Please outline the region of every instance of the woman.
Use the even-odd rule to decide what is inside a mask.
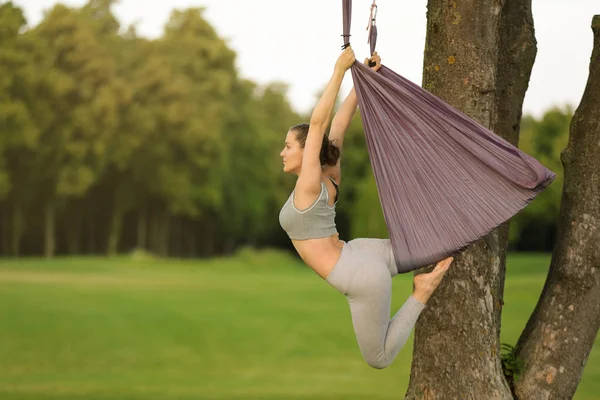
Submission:
[[[353,88],[332,122],[328,139],[325,135],[340,86],[346,72],[356,60],[351,47],[347,47],[338,58],[332,75],[310,119],[310,124],[302,124],[291,127],[286,137],[284,150],[279,154],[283,157],[284,171],[298,176],[295,188],[280,212],[280,224],[288,234],[303,261],[331,285],[346,296],[350,306],[353,324],[361,354],[369,365],[379,369],[387,367],[404,345],[428,299],[439,284],[453,259],[450,257],[437,263],[432,272],[414,277],[414,292],[390,321],[392,277],[398,273],[389,239],[356,239],[346,243],[339,239],[334,220],[339,186],[341,181],[340,156],[345,133],[357,107],[356,93]],[[382,67],[380,57],[375,53],[371,59],[377,63],[372,69],[376,71]]]

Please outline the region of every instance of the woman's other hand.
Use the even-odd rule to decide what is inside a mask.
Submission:
[[[369,67],[376,72],[381,68],[381,57],[375,51],[370,59],[369,58],[365,59],[364,64],[368,66],[369,66],[369,62],[374,62],[376,63],[375,66]]]
[[[338,58],[337,63],[336,61],[335,69],[343,73],[344,73],[351,67],[355,60],[355,55],[353,49],[349,46],[342,52]]]

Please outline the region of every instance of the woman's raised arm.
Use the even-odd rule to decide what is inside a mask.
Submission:
[[[353,87],[340,108],[333,119],[329,136],[329,140],[342,151],[343,144],[345,135],[357,108],[358,103],[355,88]],[[327,167],[325,172],[335,180],[339,184],[341,180],[340,158],[335,166]],[[381,68],[381,58],[375,51],[370,59],[366,59],[364,63],[368,65],[369,61],[374,61],[376,65],[370,68],[376,72]]]
[[[320,184],[322,169],[319,156],[325,132],[330,122],[335,102],[345,73],[355,61],[355,56],[351,47],[347,47],[339,57],[335,65],[333,73],[320,99],[312,113],[310,121],[310,126],[305,145],[303,155],[302,168],[296,186],[297,191],[304,192],[305,194],[316,193],[320,193]]]

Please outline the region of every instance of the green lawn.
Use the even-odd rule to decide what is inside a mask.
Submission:
[[[363,362],[357,347],[345,299],[308,269],[284,254],[244,252],[238,258],[206,261],[138,261],[127,258],[61,258],[51,261],[35,259],[0,260],[0,399],[66,399],[107,400],[159,399],[246,400],[370,399],[377,400],[403,398],[409,378],[412,338],[389,369],[375,370]],[[549,263],[549,255],[510,255],[509,259],[501,340],[514,345],[538,298]],[[590,356],[576,396],[577,400],[596,400],[600,391],[600,355],[595,348]],[[412,288],[409,274],[394,278],[394,308],[400,307]]]

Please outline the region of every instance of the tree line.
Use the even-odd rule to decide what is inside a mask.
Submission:
[[[232,253],[241,246],[269,246],[289,248],[288,238],[278,225],[278,213],[293,187],[293,177],[283,175],[279,154],[289,127],[310,118],[295,111],[288,100],[286,83],[277,82],[261,85],[241,77],[235,66],[236,54],[205,18],[201,7],[173,11],[160,38],[150,39],[139,36],[133,26],[123,29],[111,9],[114,0],[91,0],[79,9],[56,4],[35,27],[28,27],[22,10],[11,2],[0,2],[0,255],[114,254],[140,248],[163,256],[202,257]],[[562,189],[561,150],[566,146],[572,110],[567,108],[548,110],[540,120],[527,116],[522,120],[520,147],[558,174],[555,183],[512,220],[510,237],[513,250],[551,251]],[[337,224],[341,237],[387,237],[358,112],[348,131],[342,160],[345,178],[338,207]]]

